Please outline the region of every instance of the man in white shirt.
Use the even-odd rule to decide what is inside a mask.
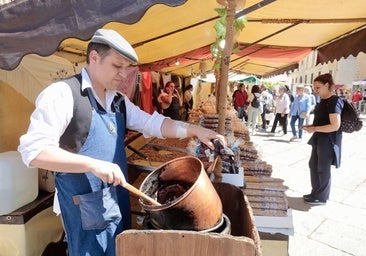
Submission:
[[[126,75],[125,69],[132,64],[137,64],[138,58],[132,47],[123,37],[113,30],[99,29],[93,36],[87,50],[87,64],[79,76],[54,83],[41,92],[36,102],[36,107],[31,117],[31,122],[27,133],[21,137],[18,149],[26,165],[55,171],[55,182],[68,244],[69,255],[115,255],[115,239],[117,234],[129,227],[129,197],[127,191],[121,187],[126,186],[127,164],[124,145],[125,128],[141,132],[145,137],[174,138],[198,137],[200,141],[215,149],[210,140],[217,138],[226,145],[224,137],[211,130],[198,126],[169,119],[155,112],[151,116],[130,102],[128,98],[117,92],[117,88]]]

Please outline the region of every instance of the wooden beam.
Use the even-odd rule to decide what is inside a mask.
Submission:
[[[235,18],[238,18],[247,15],[247,14],[257,10],[263,7],[276,1],[277,0],[264,0],[247,8],[243,10],[236,13]]]
[[[366,18],[352,18],[332,19],[283,19],[279,18],[277,19],[249,19],[248,22],[258,22],[266,24],[290,24],[299,22],[301,23],[318,24],[322,24],[343,23],[364,23],[366,22]]]

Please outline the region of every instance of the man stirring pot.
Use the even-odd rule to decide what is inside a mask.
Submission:
[[[145,137],[176,138],[196,137],[213,149],[212,139],[219,139],[226,144],[224,137],[209,129],[167,118],[155,112],[151,115],[143,111],[122,94],[117,92],[117,88],[126,75],[125,68],[138,62],[137,55],[131,46],[123,37],[113,30],[98,29],[92,38],[87,49],[87,63],[81,74],[52,84],[42,91],[36,100],[36,104],[27,133],[21,137],[18,149],[26,165],[55,171],[55,181],[58,199],[67,239],[69,255],[115,255],[115,237],[124,230],[130,228],[130,213],[129,194],[122,186],[126,185],[127,169],[124,140],[126,128],[141,132]]]

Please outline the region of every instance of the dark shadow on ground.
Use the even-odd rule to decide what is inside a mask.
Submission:
[[[287,197],[288,202],[289,204],[289,208],[296,210],[303,211],[309,211],[310,208],[314,206],[309,204],[305,203],[302,197]]]
[[[253,135],[252,136],[269,137],[272,136],[267,133],[262,133],[258,132]]]
[[[266,141],[272,141],[281,142],[285,142],[289,143],[289,139],[285,138],[285,136],[283,137],[280,135],[277,136],[271,135],[270,134],[261,132],[257,132],[256,134],[250,136],[266,137],[267,137]]]
[[[267,141],[273,141],[277,142],[290,143],[289,139],[279,138],[269,138],[271,139],[267,139]]]

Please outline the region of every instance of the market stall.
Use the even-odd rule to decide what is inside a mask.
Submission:
[[[189,79],[199,72],[203,62],[213,70],[214,64],[210,48],[217,35],[212,28],[219,18],[214,10],[220,1],[147,1],[137,6],[130,1],[114,2],[112,7],[108,1],[95,1],[87,9],[83,4],[75,1],[65,5],[64,1],[49,1],[8,1],[0,8],[1,56],[0,60],[1,72],[1,146],[0,151],[16,150],[19,136],[25,132],[37,93],[51,82],[64,77],[78,73],[81,64],[85,62],[85,53],[87,41],[97,28],[101,27],[114,29],[124,35],[133,45],[141,59],[139,66],[143,82],[137,84],[143,93],[141,106],[149,112],[153,111],[151,101],[153,72],[158,71],[167,78],[172,73]],[[262,241],[272,240],[272,231],[291,232],[291,221],[284,225],[284,220],[292,220],[285,194],[286,189],[282,180],[271,177],[272,172],[271,165],[260,158],[257,147],[251,141],[246,128],[231,115],[226,103],[226,90],[229,68],[237,72],[265,76],[292,68],[313,49],[353,31],[363,29],[366,23],[362,7],[363,0],[344,2],[319,1],[310,5],[307,1],[268,1],[247,0],[248,7],[237,14],[230,12],[231,17],[249,14],[247,28],[241,35],[227,33],[226,42],[232,42],[237,35],[238,45],[234,55],[230,43],[226,44],[217,84],[215,97],[218,104],[203,112],[191,113],[192,120],[208,128],[216,129],[227,137],[229,142],[241,140],[239,144],[229,144],[233,149],[236,145],[236,160],[241,163],[234,167],[224,159],[220,159],[212,179],[220,184],[226,182],[233,183],[237,189],[232,189],[243,205],[233,212],[246,212],[243,216],[230,216],[233,206],[224,205],[224,212],[247,231],[239,231],[233,236],[244,236],[251,240],[218,235],[211,238],[239,242],[238,248],[246,247],[256,255],[260,255],[261,247],[257,233],[263,234]],[[9,246],[13,251],[21,245],[24,255],[39,254],[47,243],[59,238],[62,229],[59,217],[53,215],[49,223],[38,218],[50,215],[54,192],[41,193],[19,209],[4,213],[1,220],[6,230],[1,238],[2,246]],[[126,141],[130,164],[130,180],[136,186],[156,167],[180,156],[193,155],[199,157],[207,170],[213,162],[196,141],[145,140],[138,134],[131,133]],[[48,241],[43,241],[35,251],[27,247],[39,233],[26,233],[33,229],[37,229],[43,225],[47,225],[42,234],[50,232],[46,228],[55,227]],[[178,235],[169,231],[152,233],[157,241]],[[135,216],[134,223],[138,223],[141,210],[137,201],[132,212]],[[52,55],[49,59],[58,60],[51,65],[49,61],[37,56],[24,56],[30,53],[36,53],[43,56]],[[228,191],[217,189],[224,204],[231,201],[226,198]],[[38,65],[31,64],[24,69],[28,58],[42,62]],[[28,241],[9,242],[10,233],[14,234],[14,241],[20,237]],[[332,5],[331,15],[323,12],[324,7]],[[194,239],[202,234],[186,233]],[[14,226],[13,219],[24,219]],[[131,241],[128,231],[124,239]],[[313,34],[309,38],[298,35]],[[15,227],[21,233],[12,233]],[[44,68],[53,66],[52,72]],[[136,249],[127,246],[126,250]],[[345,8],[350,12],[345,15]],[[232,1],[221,1],[225,4]],[[165,4],[152,6],[156,3]],[[91,23],[90,16],[94,18]]]
[[[209,169],[213,160],[205,154],[205,150],[200,147],[199,142],[193,139],[176,140],[168,139],[163,140],[159,139],[145,139],[141,137],[131,143],[131,145],[140,152],[127,151],[130,153],[128,158],[132,172],[138,171],[139,175],[133,175],[134,185],[139,186],[150,172],[159,166],[178,157],[191,156],[196,156],[201,160],[207,173],[211,177],[213,182],[218,182],[224,184],[228,183],[240,189],[248,202],[248,209],[253,217],[253,223],[260,237],[261,251],[270,251],[276,247],[276,255],[287,255],[288,243],[289,236],[293,234],[292,212],[289,208],[287,198],[285,193],[287,189],[283,180],[272,176],[272,166],[260,157],[260,147],[252,142],[247,128],[242,121],[237,118],[235,111],[228,106],[228,115],[225,119],[225,135],[229,143],[229,146],[235,150],[235,164],[234,171],[230,171],[230,162],[223,159],[223,164],[219,179],[215,178],[213,173],[210,173]],[[201,104],[199,109],[192,110],[190,122],[195,122],[208,128],[216,130],[218,126],[218,115],[213,113],[213,106],[206,102],[205,104]],[[132,199],[132,206],[135,217],[135,229],[139,229],[143,228],[136,223],[142,224],[141,219],[144,215],[141,212],[141,208],[137,199]],[[242,172],[238,171],[240,168]]]

